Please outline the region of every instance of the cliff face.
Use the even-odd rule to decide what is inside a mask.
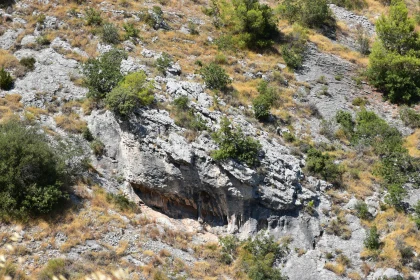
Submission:
[[[84,175],[95,184],[77,185],[71,197],[75,207],[71,217],[64,217],[57,226],[31,225],[24,229],[14,229],[7,224],[0,224],[0,233],[25,235],[20,242],[34,252],[22,265],[28,274],[38,269],[51,258],[62,258],[81,263],[103,261],[103,254],[110,254],[109,263],[115,262],[134,270],[128,279],[150,279],[152,274],[138,273],[139,268],[167,266],[158,258],[167,255],[163,250],[170,250],[172,263],[177,257],[198,271],[205,271],[204,276],[192,276],[183,270],[176,276],[202,279],[212,269],[199,267],[210,258],[217,265],[216,258],[208,252],[206,242],[217,242],[220,236],[234,234],[244,240],[266,231],[289,248],[285,256],[276,260],[275,265],[292,280],[313,279],[375,279],[382,276],[397,276],[408,271],[393,259],[398,244],[414,241],[419,232],[409,217],[393,210],[381,208],[386,194],[376,177],[369,173],[379,159],[371,157],[368,150],[353,146],[336,135],[339,126],[335,121],[336,112],[343,109],[354,115],[362,108],[354,100],[364,102],[363,108],[374,112],[404,135],[413,134],[413,129],[406,126],[399,116],[399,108],[384,101],[366,82],[362,81],[358,71],[368,58],[353,53],[357,48],[357,28],[362,28],[368,36],[375,36],[374,26],[367,18],[333,5],[329,6],[341,26],[330,39],[311,29],[302,67],[294,72],[285,66],[279,53],[229,53],[221,63],[233,78],[232,88],[237,89],[236,96],[210,91],[195,70],[200,58],[209,63],[222,53],[213,42],[220,35],[196,1],[188,1],[188,6],[163,6],[165,20],[161,25],[148,27],[135,9],[120,11],[121,6],[106,0],[96,5],[106,18],[123,26],[129,17],[141,31],[145,38],[122,41],[119,47],[127,51],[128,58],[121,62],[121,74],[143,70],[154,84],[155,102],[153,106],[139,108],[126,119],[99,105],[84,109],[87,91],[83,86],[81,64],[90,57],[96,57],[112,48],[101,41],[94,28],[85,31],[83,11],[62,11],[62,1],[21,1],[11,8],[0,11],[5,27],[0,27],[1,64],[12,56],[16,65],[7,69],[15,78],[14,88],[9,91],[0,91],[0,121],[6,114],[4,98],[13,94],[20,95],[21,99],[15,113],[30,124],[36,124],[52,136],[69,137],[87,151],[90,143],[82,137],[80,126],[86,124],[95,139],[104,143],[104,153],[99,156],[87,152],[92,169]],[[248,136],[258,140],[262,147],[258,157],[261,163],[257,168],[250,168],[234,160],[216,161],[209,155],[218,148],[210,134],[218,130],[222,117],[227,117]],[[306,158],[303,143],[338,156],[334,163],[347,167],[347,187],[335,188],[329,183],[308,175],[305,170]],[[253,115],[251,102],[257,95],[256,88],[262,79],[279,89],[281,105],[272,109],[273,121],[266,123],[258,122]],[[180,96],[188,96],[188,107],[206,123],[207,131],[193,133],[175,120],[172,102]],[[381,256],[366,255],[363,243],[368,227],[377,223],[387,247]],[[142,206],[143,214],[117,212],[106,198],[103,189],[114,194],[123,193],[132,201]],[[164,50],[180,59],[171,63],[163,74],[155,70],[155,63]],[[20,73],[18,59],[33,57],[36,61],[33,71]],[[415,186],[407,185],[407,204],[413,206],[420,196]],[[371,220],[362,221],[357,214],[357,204],[364,201]],[[51,44],[40,46],[36,41],[44,33],[52,34]],[[135,2],[151,13],[155,1]],[[43,24],[34,21],[41,11],[58,14],[46,16]],[[202,31],[202,35],[190,35],[191,21]],[[286,135],[294,135],[299,140],[289,144]],[[73,21],[80,25],[81,30],[73,30]],[[217,271],[213,276],[231,278]],[[341,261],[345,263],[344,273],[340,269]],[[65,123],[57,121],[64,116]],[[0,246],[6,245],[0,237]]]
[[[141,110],[136,113],[136,117],[126,121],[118,121],[110,111],[103,112],[95,111],[88,118],[89,127],[93,134],[105,144],[106,154],[97,162],[98,170],[102,173],[119,175],[130,184],[134,191],[145,204],[155,207],[176,218],[187,217],[197,218],[209,224],[221,226],[227,225],[229,233],[240,232],[255,233],[258,229],[265,228],[272,217],[300,211],[304,202],[319,200],[318,190],[311,191],[301,184],[307,184],[301,169],[305,162],[290,154],[290,150],[280,143],[281,138],[256,129],[240,114],[235,115],[235,124],[241,124],[243,131],[259,140],[262,145],[261,166],[254,170],[232,160],[220,163],[215,162],[209,155],[216,147],[209,134],[205,132],[190,144],[183,136],[183,129],[174,124],[167,111],[161,110]],[[211,127],[210,131],[217,126],[221,113],[211,112],[201,104],[194,105],[207,113],[201,115]]]

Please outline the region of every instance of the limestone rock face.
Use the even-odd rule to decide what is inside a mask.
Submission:
[[[303,201],[318,200],[318,193],[307,190],[301,184],[304,178],[301,169],[302,162],[290,154],[287,148],[273,139],[269,141],[268,137],[263,135],[258,137],[263,147],[264,155],[260,172],[233,161],[217,163],[208,154],[217,147],[208,133],[203,133],[191,144],[183,136],[184,129],[176,126],[167,111],[151,109],[137,112],[129,121],[120,121],[110,112],[94,111],[88,119],[89,127],[93,134],[105,144],[106,150],[105,156],[97,161],[98,168],[102,174],[108,175],[117,174],[131,184],[135,192],[143,202],[159,208],[164,212],[175,217],[186,217],[197,218],[214,225],[228,225],[229,232],[242,231],[253,232],[259,227],[266,227],[269,219],[280,217],[285,213],[297,211]]]

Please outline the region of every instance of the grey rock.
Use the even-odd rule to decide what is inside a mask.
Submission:
[[[26,35],[26,36],[22,38],[21,43],[22,46],[28,46],[35,45],[36,43],[36,37],[32,35]]]
[[[15,30],[11,29],[9,29],[1,36],[0,37],[0,48],[3,49],[7,50],[11,48],[15,43],[17,38],[24,30],[22,29]]]
[[[403,275],[393,268],[389,268],[383,269],[384,268],[379,268],[378,270],[373,273],[373,275],[369,275],[368,278],[369,279],[378,279],[382,277],[386,277],[386,279],[399,279]]]
[[[149,72],[147,67],[146,66],[141,64],[139,59],[134,58],[130,56],[125,60],[122,60],[120,68],[121,73],[125,74],[125,75],[132,72],[143,71],[147,73]]]

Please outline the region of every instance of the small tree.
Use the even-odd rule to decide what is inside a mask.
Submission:
[[[377,231],[377,227],[373,225],[367,233],[366,238],[364,242],[364,246],[368,249],[372,250],[376,250],[379,249],[380,246],[379,235]]]
[[[99,100],[105,97],[108,92],[109,92],[122,80],[123,76],[120,71],[120,66],[122,60],[127,58],[127,53],[117,49],[113,49],[108,52],[104,53],[101,57],[94,59],[89,59],[83,66],[83,72],[86,77],[86,83],[89,89],[88,97]]]
[[[221,121],[221,128],[216,132],[212,136],[215,142],[219,145],[219,149],[212,152],[212,157],[216,160],[225,160],[231,158],[239,161],[245,163],[250,166],[256,166],[259,164],[258,153],[261,149],[261,145],[258,141],[244,135],[240,128],[233,128],[230,121],[225,117]]]
[[[410,103],[416,101],[420,98],[420,67],[420,42],[418,32],[415,31],[415,24],[413,20],[408,17],[408,10],[404,2],[400,0],[394,0],[391,5],[389,17],[382,15],[375,25],[379,40],[374,45],[369,59],[368,76],[371,83],[384,92],[384,96],[392,102],[397,103]]]
[[[231,83],[231,79],[230,78],[224,69],[215,63],[211,63],[208,65],[203,67],[200,71],[201,74],[205,82],[207,87],[211,89],[222,90],[226,89],[227,86]]]
[[[57,207],[66,197],[62,182],[65,180],[65,166],[64,159],[59,156],[49,145],[46,137],[35,129],[26,127],[22,124],[14,120],[0,125],[0,218],[6,216],[21,219],[25,219],[32,215],[36,215],[49,213]]]
[[[307,27],[320,27],[324,25],[332,25],[334,21],[326,0],[284,0],[279,7],[280,12],[282,16],[292,24],[296,22]]]

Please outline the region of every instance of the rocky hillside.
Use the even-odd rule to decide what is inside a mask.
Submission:
[[[224,1],[185,0],[181,1],[79,0],[19,0],[0,4],[0,127],[14,122],[45,136],[42,141],[63,159],[68,180],[59,183],[63,197],[50,203],[52,210],[21,214],[31,208],[26,204],[13,212],[5,206],[0,207],[0,279],[370,279],[420,279],[420,222],[419,157],[420,116],[415,101],[411,107],[390,102],[382,88],[374,87],[367,73],[371,48],[378,37],[374,24],[392,9],[386,1],[313,1],[323,9],[324,21],[308,20],[308,1]],[[0,202],[6,204],[11,184],[0,154]],[[419,18],[416,4],[406,0],[410,17]],[[0,147],[6,150],[13,144],[0,139]],[[22,171],[23,176],[32,172],[30,168]]]

